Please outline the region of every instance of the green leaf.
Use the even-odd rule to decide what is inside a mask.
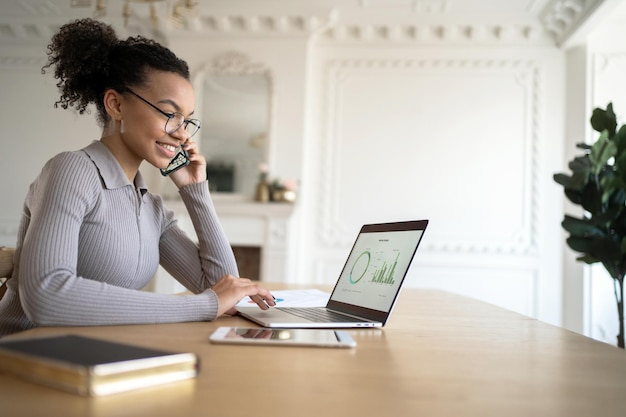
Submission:
[[[604,262],[603,261],[603,265],[609,274],[612,278],[616,278],[619,274],[619,272],[617,266],[614,262],[608,262],[610,263]]]
[[[593,224],[599,227],[606,229],[613,229],[616,222],[619,222],[625,208],[623,205],[615,205],[610,202],[614,197],[610,198],[605,210],[604,211],[593,216],[590,220]]]
[[[583,190],[589,181],[590,180],[590,176],[589,172],[575,172],[572,176],[570,183],[570,188],[577,190]]]
[[[583,189],[587,182],[588,176],[580,173],[576,173],[571,176],[562,173],[558,173],[553,175],[554,181],[561,185],[566,189],[581,190]]]
[[[581,219],[570,216],[566,214],[562,223],[562,227],[571,234],[572,237],[605,237],[606,233],[595,225],[588,219]]]
[[[621,177],[626,179],[626,151],[625,153],[626,148],[625,148],[620,151],[619,148],[616,155],[615,164],[616,169],[618,173]]]
[[[604,264],[610,264],[618,262],[621,260],[621,245],[608,237],[598,238],[576,237],[570,236],[566,241],[569,247],[575,251],[584,254],[585,262],[591,263],[601,261]]]
[[[553,175],[553,177],[554,181],[561,185],[565,188],[571,188],[570,186],[571,180],[571,176],[562,173],[558,173]]]
[[[571,249],[577,252],[583,253],[584,254],[588,254],[591,249],[591,239],[588,238],[574,237],[569,236],[566,240],[566,242]]]
[[[591,172],[592,165],[590,159],[589,155],[585,155],[583,156],[579,156],[574,158],[567,166],[575,173],[579,172],[582,173],[587,173]]]
[[[622,188],[623,183],[612,171],[600,179],[600,184],[602,191],[602,203],[605,204],[609,201],[609,199],[614,193]]]
[[[618,155],[622,155],[622,154],[626,148],[626,125],[622,125],[615,135],[612,139],[615,143],[618,149],[617,153]]]
[[[569,188],[580,191],[584,188],[588,181],[589,176],[591,172],[591,163],[588,155],[580,156],[569,162],[568,166],[572,171],[572,176],[562,173],[553,174],[553,179],[567,189]]]
[[[602,202],[605,205],[618,209],[615,214],[616,217],[622,210],[626,208],[626,191],[624,188],[624,184],[620,178],[616,178],[613,190],[608,196],[607,200]]]
[[[613,239],[608,237],[596,239],[592,237],[590,247],[588,253],[598,259],[603,263],[608,264],[619,262],[621,259],[621,245]]]
[[[615,134],[617,123],[615,113],[613,112],[612,103],[609,103],[606,110],[599,108],[594,109],[590,121],[592,126],[595,131],[601,132],[605,130],[608,132],[608,137],[613,137]]]
[[[583,199],[582,195],[583,195],[581,191],[570,189],[565,189],[564,192],[569,201],[571,201],[573,204],[582,205],[582,199]]]
[[[602,192],[598,183],[596,179],[590,178],[582,191],[582,199],[581,204],[584,209],[591,213],[592,217],[602,211]]]
[[[598,175],[610,159],[614,157],[617,151],[617,147],[613,141],[608,140],[608,133],[605,129],[602,133],[600,137],[594,144],[591,150],[590,159],[594,174]]]
[[[600,261],[596,258],[592,256],[588,255],[585,255],[583,256],[575,258],[579,261],[586,262],[584,263],[591,264],[596,263]]]
[[[609,213],[613,212],[613,217],[617,222],[617,219],[623,215],[626,208],[626,190],[621,182],[621,178],[616,180],[621,184],[615,188],[614,192],[610,195],[605,212]]]

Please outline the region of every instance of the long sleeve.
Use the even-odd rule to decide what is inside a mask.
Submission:
[[[18,240],[18,261],[11,285],[0,306],[0,333],[42,325],[108,325],[212,320],[217,316],[218,299],[210,287],[225,274],[238,275],[233,254],[215,213],[206,183],[187,186],[181,191],[200,240],[198,245],[181,231],[171,212],[165,209],[160,198],[129,182],[113,157],[100,142],[96,142],[83,151],[62,153],[50,160],[30,189],[25,202]],[[182,296],[150,293],[140,290],[152,279],[160,262],[195,294]]]
[[[168,211],[165,219],[164,232],[161,239],[160,246],[161,264],[168,272],[188,289],[195,293],[201,292],[212,286],[223,276],[227,274],[238,276],[238,270],[232,249],[219,221],[210,196],[207,182],[185,186],[180,191],[181,197],[188,211],[198,238],[198,244],[192,242],[189,238],[177,225],[172,213]]]

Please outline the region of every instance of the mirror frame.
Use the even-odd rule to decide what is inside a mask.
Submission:
[[[204,84],[207,78],[212,76],[227,75],[262,75],[266,77],[268,82],[268,100],[267,140],[264,150],[263,159],[269,167],[270,147],[272,144],[273,132],[274,94],[273,87],[274,83],[272,74],[269,68],[264,64],[252,62],[248,56],[236,50],[229,50],[218,54],[214,58],[200,67],[197,72],[193,80],[193,87],[196,92],[196,105],[198,114],[202,114],[204,103]],[[197,141],[199,150],[201,154],[203,150],[202,128],[199,130]],[[241,191],[236,191],[232,193],[225,193],[223,194],[241,195]]]

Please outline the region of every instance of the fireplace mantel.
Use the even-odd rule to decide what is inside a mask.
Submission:
[[[214,193],[212,196],[215,208],[230,243],[234,247],[257,247],[261,249],[260,280],[280,281],[285,279],[290,248],[289,241],[292,215],[294,210],[294,204],[288,203],[260,203],[243,196],[235,194]],[[197,239],[191,220],[183,203],[180,199],[168,199],[164,201],[166,207],[174,211],[181,228],[193,238]],[[173,293],[183,291],[183,287],[179,284],[160,267],[159,271],[151,286],[147,289],[162,293]]]
[[[213,201],[219,216],[241,215],[246,216],[282,217],[286,218],[290,217],[294,207],[292,203],[263,203],[255,201],[243,195],[226,193],[212,193]],[[166,204],[170,203],[167,200]]]

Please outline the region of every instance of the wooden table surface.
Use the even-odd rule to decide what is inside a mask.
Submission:
[[[72,333],[163,349],[194,352],[202,358],[202,371],[196,379],[100,398],[84,398],[0,374],[0,417],[32,416],[96,416],[101,417],[124,416],[275,416],[355,416],[398,417],[421,416],[626,416],[626,352],[580,335],[479,301],[436,290],[404,289],[390,320],[384,329],[362,329],[349,331],[359,345],[354,349],[215,345],[208,342],[209,336],[217,326],[256,326],[239,317],[226,317],[210,322],[157,325],[56,328],[38,328],[10,337],[17,337]]]

